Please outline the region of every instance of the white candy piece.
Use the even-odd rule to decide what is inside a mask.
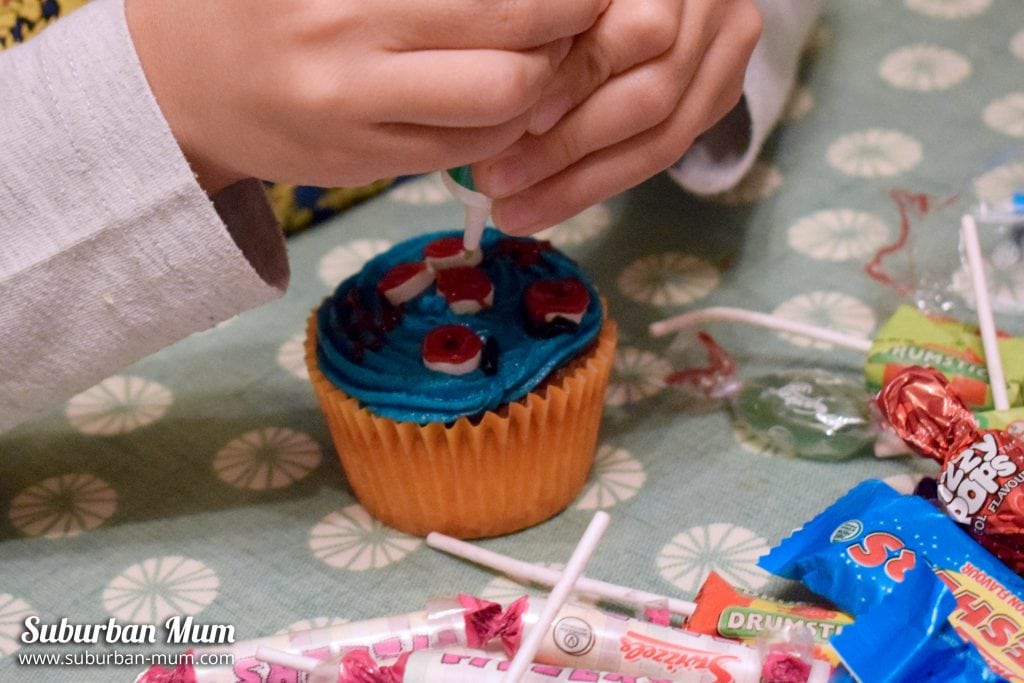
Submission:
[[[557,318],[561,318],[576,324],[580,323],[586,311],[584,310],[577,313],[560,312],[556,311],[547,313],[545,316],[545,322],[549,323],[553,321]]]
[[[436,271],[458,267],[466,267],[477,266],[482,262],[483,258],[482,250],[478,249],[474,250],[466,250],[464,249],[456,254],[440,257],[427,256],[425,259],[429,266]]]
[[[433,284],[435,277],[434,271],[430,267],[425,267],[404,281],[382,292],[389,302],[393,305],[397,306],[416,297]]]
[[[439,362],[431,362],[424,359],[424,365],[430,370],[456,376],[464,375],[472,372],[477,369],[480,365],[482,357],[482,349],[473,357],[461,363]]]
[[[486,308],[490,308],[493,304],[494,296],[493,286],[491,290],[482,301],[475,299],[462,299],[449,301],[449,307],[455,314],[474,314]]]

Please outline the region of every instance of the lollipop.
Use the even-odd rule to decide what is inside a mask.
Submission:
[[[1004,430],[980,429],[973,415],[942,374],[931,368],[913,367],[902,372],[886,385],[878,396],[877,403],[884,417],[913,450],[940,463],[942,468],[937,484],[938,501],[948,515],[967,528],[980,544],[1018,573],[1024,571],[1024,491],[1019,487],[1024,480],[1024,442]]]

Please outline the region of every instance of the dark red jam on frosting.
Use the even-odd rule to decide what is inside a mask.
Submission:
[[[481,268],[465,266],[441,270],[437,274],[436,284],[438,290],[450,304],[465,301],[476,302],[480,308],[486,308],[491,305],[494,289],[493,284]]]
[[[446,363],[456,365],[464,363],[478,357],[482,352],[484,344],[480,338],[469,326],[460,324],[448,324],[436,327],[429,331],[424,338],[422,347],[423,359],[425,363]]]
[[[590,301],[590,296],[585,286],[576,278],[555,280],[543,280],[532,283],[526,290],[524,297],[525,310],[532,323],[540,324],[546,323],[557,317],[571,318],[580,316],[586,311]]]

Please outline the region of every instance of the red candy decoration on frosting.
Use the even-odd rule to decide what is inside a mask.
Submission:
[[[422,355],[424,364],[428,369],[454,375],[468,374],[480,366],[484,343],[476,333],[468,326],[459,324],[449,324],[436,327],[429,331],[424,338],[422,346]]]
[[[1024,572],[1024,485],[1024,442],[1004,430],[980,430],[973,416],[942,374],[931,368],[913,366],[898,373],[879,393],[877,403],[883,415],[902,439],[916,452],[939,462],[942,466],[937,487],[937,499],[948,515],[966,526],[979,543],[1018,573]]]
[[[458,314],[475,313],[485,308],[489,308],[493,303],[494,287],[487,275],[479,268],[466,266],[444,269],[437,273],[437,289],[447,300],[452,311]]]
[[[578,324],[589,306],[590,295],[585,286],[576,277],[559,280],[543,280],[531,283],[524,294],[524,303],[527,315],[533,324],[540,325],[553,322],[558,317]]]
[[[463,266],[476,266],[482,261],[482,254],[481,250],[466,251],[462,235],[438,238],[427,245],[424,249],[424,258],[431,267],[439,271],[445,269]]]
[[[393,305],[399,305],[417,296],[430,286],[434,279],[433,271],[423,262],[410,262],[399,264],[391,268],[380,280],[377,285],[378,291]]]

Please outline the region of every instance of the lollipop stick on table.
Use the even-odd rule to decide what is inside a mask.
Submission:
[[[426,538],[427,545],[433,548],[501,572],[511,577],[550,586],[554,585],[561,575],[558,571],[513,558],[433,531]],[[594,579],[586,576],[580,576],[575,585],[575,591],[642,609],[655,605],[664,605],[673,614],[689,617],[696,608],[695,603]]]
[[[508,683],[518,683],[532,662],[548,630],[568,597],[607,528],[611,518],[606,512],[598,511],[594,516],[573,552],[561,576],[554,586],[535,625],[527,634],[514,656],[504,679]]]
[[[867,339],[769,314],[729,307],[709,307],[652,323],[649,327],[650,334],[655,337],[660,337],[675,331],[683,330],[714,321],[733,321],[804,336],[834,345],[866,353],[870,350],[871,342]]]
[[[1004,373],[998,347],[997,336],[980,247],[975,218],[970,214],[963,214],[961,221],[961,233],[968,262],[974,293],[980,330],[992,394],[994,407],[998,410],[1004,410],[1010,408]]]

